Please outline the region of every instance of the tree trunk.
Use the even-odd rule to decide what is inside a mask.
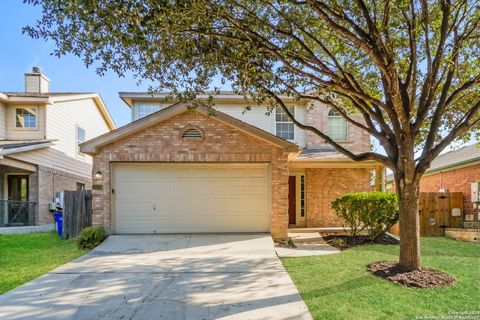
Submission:
[[[400,266],[408,270],[417,270],[421,267],[420,250],[420,231],[418,206],[419,188],[419,182],[412,182],[411,184],[399,183],[400,187],[397,190],[397,195],[399,203],[400,240],[400,255],[399,262]]]

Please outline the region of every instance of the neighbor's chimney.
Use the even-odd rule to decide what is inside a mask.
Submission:
[[[25,92],[32,93],[48,93],[50,90],[50,81],[42,72],[41,67],[33,67],[31,73],[25,73]]]

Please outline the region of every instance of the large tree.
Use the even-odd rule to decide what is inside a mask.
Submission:
[[[299,127],[315,133],[340,152],[355,160],[375,160],[393,170],[400,207],[400,265],[411,270],[420,268],[418,197],[420,178],[438,154],[454,141],[478,136],[480,131],[480,8],[477,0],[326,0],[322,1],[266,0],[117,0],[25,0],[42,7],[42,17],[34,24],[23,29],[32,37],[53,40],[57,48],[53,54],[60,56],[70,53],[83,58],[87,65],[95,65],[100,74],[112,69],[120,75],[130,72],[139,78],[155,82],[155,89],[170,90],[180,99],[190,98],[210,87],[214,78],[226,81],[238,92],[250,96],[257,102],[267,102],[282,107]],[[330,138],[326,133],[298,121],[289,113],[282,99],[286,96],[308,99],[328,105],[343,116],[350,124],[368,132],[385,151],[376,153],[372,151],[356,154]],[[362,115],[363,121],[351,116],[356,113]]]

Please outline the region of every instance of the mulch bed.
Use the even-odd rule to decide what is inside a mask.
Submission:
[[[354,247],[369,244],[397,244],[400,242],[394,238],[387,235],[384,235],[380,237],[375,241],[370,240],[367,235],[358,235],[354,237],[350,235],[340,234],[322,234],[323,239],[329,244],[334,247],[339,248],[337,249],[343,250]]]
[[[407,287],[416,288],[442,288],[453,284],[456,282],[455,278],[441,271],[429,268],[422,268],[419,270],[411,271],[407,271],[401,267],[396,262],[388,261],[380,261],[369,264],[366,270],[375,275],[383,278],[387,280]]]

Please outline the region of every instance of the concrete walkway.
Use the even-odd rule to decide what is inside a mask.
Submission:
[[[111,236],[100,246],[88,254],[26,284],[0,296],[0,319],[169,319],[312,319],[296,288],[277,257],[270,235],[256,235],[166,235],[144,236]]]

